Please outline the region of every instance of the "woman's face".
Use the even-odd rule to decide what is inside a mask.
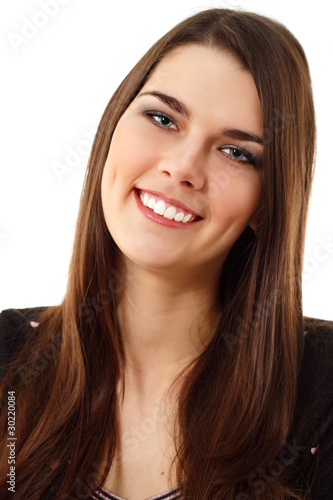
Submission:
[[[114,132],[102,178],[102,200],[105,219],[110,233],[125,257],[140,266],[165,272],[173,270],[206,273],[219,271],[233,244],[249,224],[254,230],[259,220],[262,186],[262,113],[258,95],[252,75],[243,69],[234,57],[220,50],[191,44],[173,50],[157,66],[144,86],[122,116]]]

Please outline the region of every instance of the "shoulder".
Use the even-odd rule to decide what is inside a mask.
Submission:
[[[305,318],[305,327],[304,350],[298,378],[298,387],[295,414],[289,440],[295,450],[296,466],[308,485],[311,485],[311,493],[316,500],[321,500],[333,498],[333,322],[309,318]]]
[[[38,316],[48,307],[33,307],[35,308],[15,309],[6,309],[1,311],[0,316],[0,378],[2,378],[7,365],[15,358],[22,348],[29,334],[38,324]]]
[[[311,318],[305,318],[305,355],[308,351],[312,350],[321,356],[323,355],[325,359],[326,357],[325,353],[328,348],[330,352],[332,352],[333,346],[333,321],[322,320]]]
[[[305,332],[303,356],[299,376],[299,381],[300,389],[307,389],[303,395],[304,398],[311,388],[313,390],[333,390],[333,322],[306,318],[305,323]]]
[[[298,405],[305,411],[307,410],[322,414],[329,409],[329,400],[332,404],[333,392],[333,322],[306,318],[305,324],[306,326],[305,330],[304,347],[302,362],[300,368],[298,384]]]

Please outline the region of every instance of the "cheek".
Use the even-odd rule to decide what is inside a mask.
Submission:
[[[148,140],[147,133],[141,125],[141,129],[134,120],[125,119],[119,122],[113,135],[108,156],[106,163],[105,168],[109,173],[107,174],[110,179],[120,181],[121,179],[130,180],[137,177],[146,170],[154,165],[156,161],[154,150],[151,146],[154,142]],[[149,148],[147,144],[151,144]]]
[[[235,170],[226,175],[224,184],[217,187],[215,185],[215,196],[211,197],[212,204],[216,218],[221,221],[235,224],[245,228],[253,215],[260,208],[262,188],[262,179],[261,172],[257,170],[248,172],[240,170]],[[211,190],[212,195],[214,192],[214,186]]]

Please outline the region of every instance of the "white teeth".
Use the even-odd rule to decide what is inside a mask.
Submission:
[[[140,196],[140,197],[142,201],[144,206],[147,206],[149,201],[149,196],[146,192],[144,195],[142,200],[142,192]]]
[[[148,208],[149,208],[154,210],[155,206],[156,203],[154,198],[150,198],[148,204],[147,203]]]
[[[162,216],[170,220],[174,220],[178,222],[182,222],[184,223],[191,222],[195,220],[195,216],[191,214],[185,215],[183,211],[177,212],[177,207],[171,206],[167,207],[165,201],[161,200],[156,201],[155,198],[149,196],[148,193],[144,193],[140,192],[139,195],[140,199],[144,206],[146,206],[151,209],[157,214]]]
[[[176,214],[174,218],[174,220],[181,222],[182,221],[184,217],[184,213],[180,212]]]
[[[159,200],[156,204],[154,208],[154,211],[156,214],[163,215],[166,209],[166,206],[163,200]]]
[[[165,211],[163,215],[164,217],[170,220],[174,219],[175,216],[177,211],[175,207],[171,206],[165,210]]]
[[[189,214],[185,216],[182,220],[183,223],[185,223],[189,221],[191,219],[192,215],[193,214]]]

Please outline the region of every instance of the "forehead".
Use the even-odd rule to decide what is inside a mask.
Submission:
[[[155,67],[155,69],[152,73],[152,76],[158,67],[160,69],[167,65],[171,65],[184,64],[184,62],[193,63],[201,67],[206,66],[208,70],[211,62],[211,57],[220,58],[220,64],[222,64],[222,59],[224,65],[232,66],[236,70],[242,70],[247,71],[242,62],[233,54],[229,51],[215,46],[202,45],[198,43],[187,43],[170,50],[160,61]]]
[[[250,72],[243,68],[239,60],[229,53],[220,49],[193,44],[189,44],[174,49],[163,58],[153,70],[150,77],[145,84],[142,91],[155,90],[171,94],[186,104],[189,108],[201,113],[208,113],[212,116],[237,120],[245,120],[251,128],[255,128],[258,133],[262,126],[262,117],[260,101],[254,80]]]

